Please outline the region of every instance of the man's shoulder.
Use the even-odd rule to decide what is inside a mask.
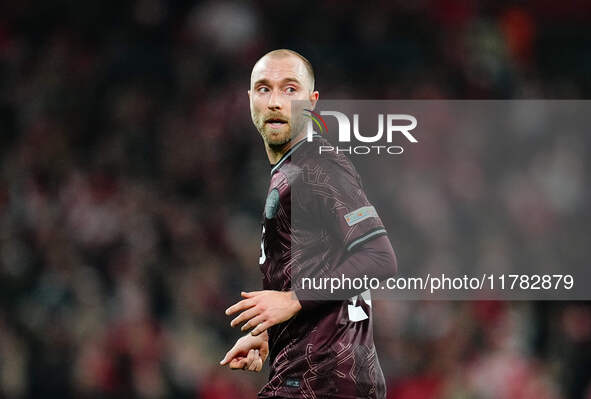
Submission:
[[[304,144],[301,151],[294,153],[292,161],[293,167],[302,172],[310,173],[310,171],[315,171],[330,174],[334,174],[347,173],[356,176],[357,172],[355,168],[349,159],[345,154],[332,151],[323,151],[323,149],[330,148],[334,148],[326,138],[319,136],[315,136],[313,140]]]
[[[344,154],[330,153],[319,153],[320,146],[330,145],[327,139],[317,137],[313,141],[304,143],[297,152],[293,153],[291,159],[279,168],[278,172],[284,176],[285,180],[289,182],[290,194],[297,197],[300,202],[308,204],[314,198],[336,198],[344,198],[361,190],[361,183],[359,175],[350,160]]]

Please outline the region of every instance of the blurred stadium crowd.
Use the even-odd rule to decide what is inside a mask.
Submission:
[[[370,7],[352,1],[294,2],[196,2],[154,0],[73,2],[20,0],[0,4],[0,398],[253,398],[267,376],[219,369],[218,362],[240,334],[231,328],[222,311],[237,300],[241,290],[259,289],[259,220],[268,182],[268,164],[259,136],[250,121],[246,92],[253,63],[269,49],[287,47],[303,52],[317,69],[317,87],[324,98],[424,99],[586,98],[591,91],[591,3],[579,0],[523,2],[450,0],[382,1]],[[587,303],[517,302],[380,302],[376,304],[376,341],[391,398],[591,398],[591,311]],[[386,223],[402,269],[416,262],[450,262],[436,232],[442,223],[453,227],[443,230],[461,249],[482,251],[483,262],[513,262],[517,249],[503,237],[462,232],[462,203],[476,211],[483,208],[482,182],[493,170],[509,193],[505,217],[517,239],[553,249],[554,253],[581,257],[588,243],[589,161],[585,156],[590,140],[544,136],[545,150],[534,154],[525,141],[501,159],[445,153],[421,160],[421,171],[405,170],[394,200],[400,210]],[[431,172],[447,196],[438,196],[415,174]],[[561,197],[544,196],[548,175]],[[560,235],[566,229],[582,232],[573,240]]]

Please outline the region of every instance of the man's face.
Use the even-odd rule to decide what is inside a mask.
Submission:
[[[249,92],[251,115],[253,122],[267,144],[272,148],[280,148],[303,130],[304,124],[302,115],[291,115],[291,100],[306,100],[310,103],[310,107],[314,106],[318,97],[318,93],[313,91],[311,79],[302,61],[297,56],[288,56],[277,57],[269,56],[262,59],[255,65],[251,77],[251,88]]]

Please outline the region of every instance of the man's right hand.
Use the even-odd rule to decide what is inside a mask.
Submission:
[[[257,336],[252,336],[250,333],[238,339],[234,346],[227,352],[224,358],[220,363],[220,365],[224,366],[228,364],[230,369],[239,369],[258,372],[262,369],[262,366],[268,355],[269,350],[268,345],[268,334],[265,332]]]

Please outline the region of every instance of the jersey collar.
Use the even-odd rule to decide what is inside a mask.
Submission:
[[[273,175],[273,174],[289,156],[293,153],[307,141],[307,138],[305,138],[300,141],[286,153],[282,156],[280,160],[275,164],[271,170],[270,174]],[[312,137],[314,138],[319,137],[321,137],[316,133],[314,133]]]

